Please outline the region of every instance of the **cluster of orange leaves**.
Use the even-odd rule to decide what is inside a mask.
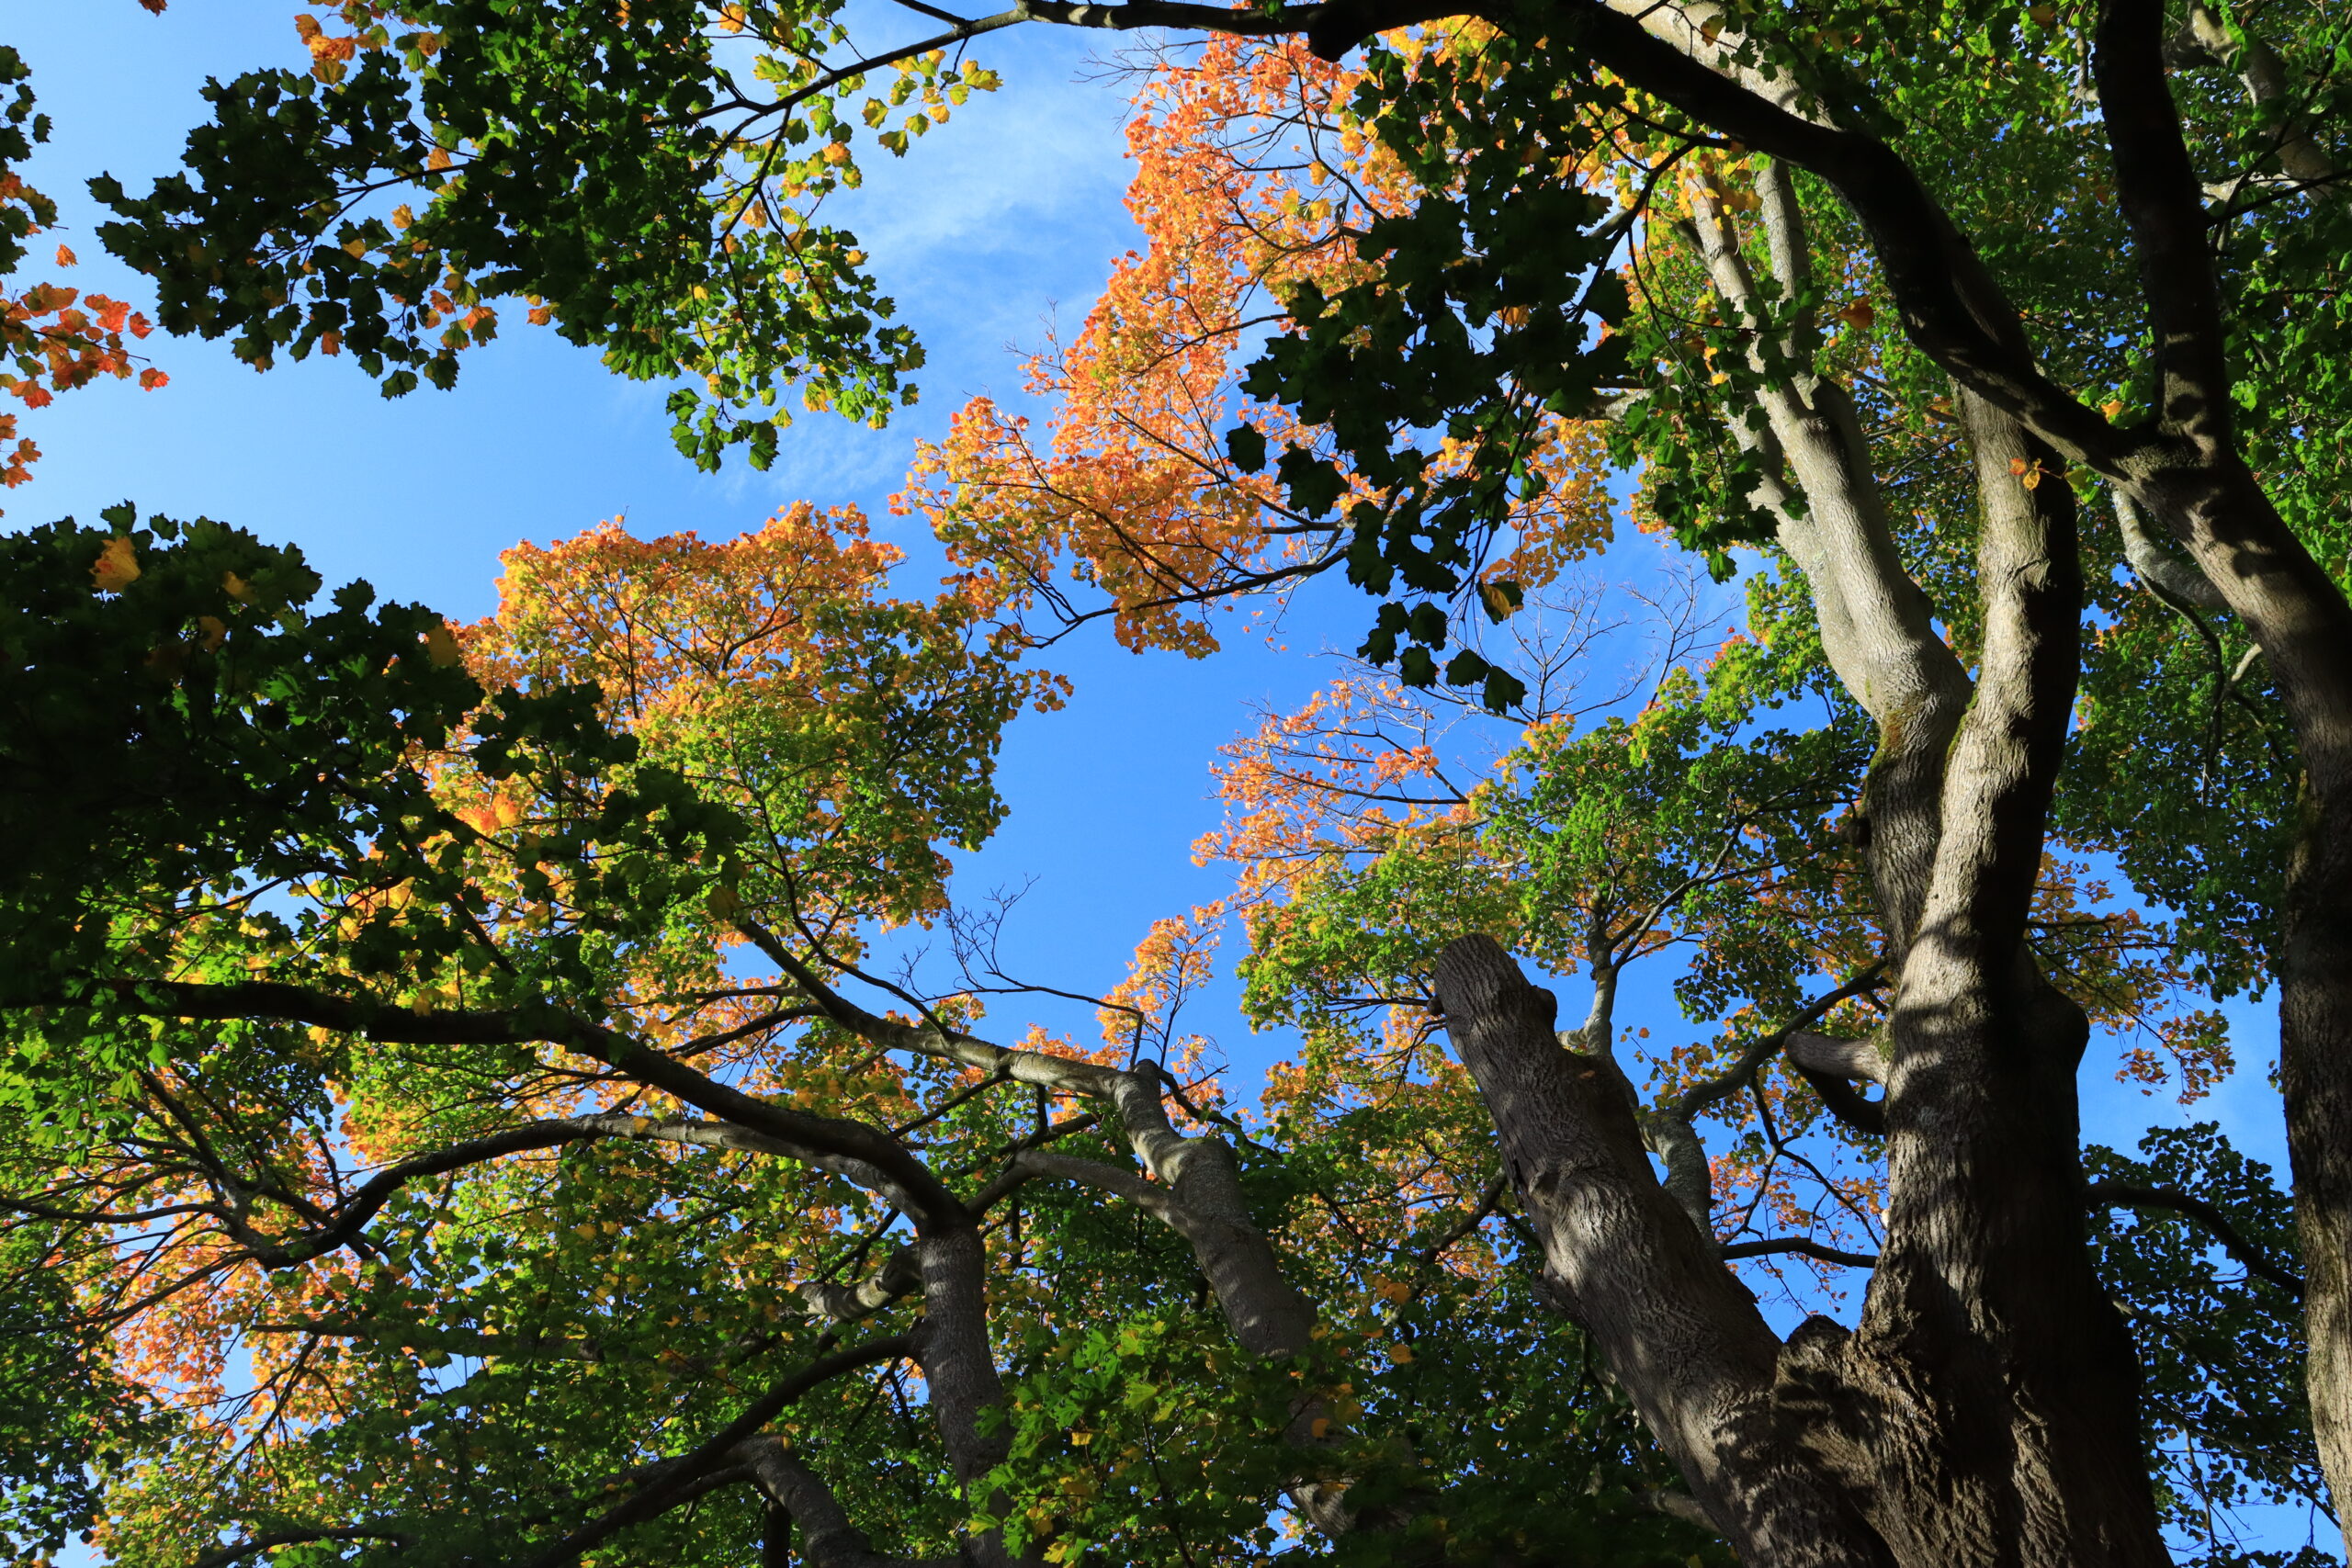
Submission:
[[[933,606],[895,604],[879,597],[900,551],[869,537],[862,513],[797,504],[739,539],[706,543],[689,533],[640,540],[611,522],[556,546],[521,545],[507,552],[497,614],[455,635],[437,627],[422,651],[440,664],[463,657],[486,685],[589,681],[605,692],[610,714],[662,761],[726,769],[708,748],[729,731],[805,724],[862,677],[845,647],[872,629],[855,613],[873,608],[956,626],[971,618],[956,594]],[[240,1258],[233,1239],[203,1223],[124,1246],[88,1285],[92,1301],[153,1293],[113,1337],[119,1370],[185,1411],[225,1447],[332,1414],[345,1395],[336,1357],[268,1325],[327,1315],[350,1285],[349,1265],[334,1258],[273,1274]],[[733,942],[723,920],[625,981],[617,998],[642,1039],[671,1051],[702,1041],[692,1059],[744,1089],[892,1126],[917,1112],[917,1078],[854,1040],[775,1019],[775,977],[733,974],[725,958]],[[362,1066],[375,1079],[334,1085],[340,1155],[322,1141],[288,1143],[277,1173],[322,1204],[332,1204],[338,1162],[382,1164],[449,1139],[447,1108],[405,1084],[395,1063]],[[559,805],[450,762],[435,775],[438,791],[481,842],[470,873],[492,896],[492,929],[533,929],[567,918],[562,887],[533,903],[517,886]],[[594,1063],[551,1051],[546,1076],[514,1086],[505,1109],[526,1119],[573,1115],[610,1099]],[[525,1155],[481,1173],[490,1197],[476,1222],[526,1236],[541,1224],[534,1195],[544,1158]],[[1197,969],[1176,957],[1172,976],[1140,970],[1132,988],[1149,1006],[1171,1005]],[[824,1245],[842,1221],[838,1209],[805,1202],[793,1212],[794,1246]],[[403,907],[414,895],[405,886],[350,897],[345,920]],[[903,878],[921,911],[937,908],[946,865],[931,855],[933,880]],[[948,998],[937,1010],[959,1027],[977,1022],[979,1009],[967,998]],[[457,979],[423,982],[412,1006],[439,1006]],[[656,1093],[633,1102],[639,1114],[675,1114],[681,1108]],[[154,1193],[193,1202],[213,1196],[193,1181]],[[1125,1038],[1089,1054],[1055,1043],[1057,1052],[1125,1058]],[[332,1037],[313,1031],[309,1047],[324,1051]]]
[[[1074,344],[1051,343],[1026,363],[1028,393],[1053,401],[1046,428],[983,396],[959,411],[944,443],[924,444],[896,509],[924,513],[957,567],[995,605],[1066,623],[1108,613],[1121,644],[1204,656],[1219,645],[1208,611],[1254,592],[1280,592],[1334,558],[1345,537],[1332,520],[1295,512],[1270,473],[1246,474],[1228,457],[1225,434],[1237,423],[1256,428],[1272,452],[1316,446],[1318,432],[1239,390],[1238,366],[1291,289],[1307,281],[1332,294],[1372,276],[1353,243],[1372,218],[1405,209],[1419,194],[1348,107],[1358,73],[1315,59],[1301,42],[1216,38],[1193,60],[1161,59],[1143,73],[1126,137],[1137,171],[1127,198],[1147,245],[1120,258]],[[1530,466],[1544,477],[1513,519],[1516,544],[1488,571],[1532,587],[1608,536],[1607,467],[1596,426],[1563,420],[1542,435]],[[1069,596],[1069,583],[1085,583],[1108,602],[1097,607]],[[1465,463],[1471,455],[1448,443],[1439,467]]]
[[[1445,781],[1431,715],[1385,681],[1359,677],[1336,680],[1293,713],[1262,713],[1257,730],[1222,747],[1214,775],[1227,819],[1192,846],[1196,863],[1223,860],[1237,863],[1240,894],[1251,902],[1288,890],[1332,855],[1375,854],[1395,842],[1399,833],[1435,818],[1466,821],[1469,803]]]
[[[136,362],[123,340],[146,338],[153,324],[123,302],[56,284],[38,283],[13,291],[0,287],[0,357],[9,361],[9,370],[0,373],[0,389],[33,411],[47,406],[57,392],[79,389],[102,377],[131,377]],[[56,224],[54,201],[25,183],[17,171],[0,164],[0,216],[12,208],[21,209],[28,239]],[[13,488],[27,481],[40,451],[33,441],[18,436],[18,415],[0,412],[0,487]],[[164,371],[151,367],[137,373],[141,389],[153,390],[168,383]],[[53,258],[60,268],[76,265],[73,252],[60,244]],[[168,0],[139,0],[149,13],[162,14]]]
[[[136,372],[141,389],[153,390],[168,383],[165,372],[151,367],[141,371],[125,338],[142,339],[152,332],[152,322],[123,301],[52,283],[38,283],[12,292],[0,288],[0,356],[8,361],[8,370],[0,373],[0,389],[33,411],[47,406],[58,392],[77,389],[103,377],[129,378]],[[0,412],[0,486],[12,488],[26,481],[40,451],[33,440],[18,437],[18,414]],[[15,205],[29,209],[39,223],[54,222],[54,209],[13,171],[0,169],[0,208]],[[54,257],[59,267],[75,265],[74,254],[61,244]]]
[[[342,80],[359,51],[389,48],[391,36],[385,21],[401,17],[396,6],[376,0],[347,0],[334,8],[334,15],[350,32],[340,35],[329,33],[315,16],[306,13],[296,16],[295,25],[298,36],[311,57],[311,75],[330,85]],[[439,49],[438,36],[427,32],[415,35],[417,51],[428,57]]]

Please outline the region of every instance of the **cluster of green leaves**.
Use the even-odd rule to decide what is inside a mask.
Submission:
[[[2326,1493],[2304,1393],[2301,1304],[2275,1283],[2245,1273],[2222,1257],[2211,1234],[2185,1217],[2161,1209],[2118,1210],[2093,1214],[2090,1242],[2099,1272],[2132,1326],[2143,1370],[2142,1400],[2165,1526],[2197,1551],[2188,1561],[2218,1568],[2301,1568],[2334,1560],[2317,1548],[2246,1550],[2227,1521],[2247,1503],[2303,1503],[2324,1507]],[[2192,1192],[2220,1212],[2240,1236],[2275,1264],[2292,1269],[2298,1253],[2291,1200],[2272,1182],[2268,1168],[2238,1153],[2211,1122],[2153,1131],[2142,1140],[2138,1160],[2096,1145],[2084,1151],[2090,1179]]]
[[[0,168],[19,167],[31,154],[34,144],[48,141],[51,118],[35,110],[35,96],[28,82],[30,72],[17,49],[0,44],[0,91],[7,94],[5,104],[0,104]],[[0,276],[11,273],[27,254],[28,235],[54,221],[54,204],[35,193],[27,193],[31,200],[21,205],[14,200],[0,204]]]
[[[364,582],[341,589],[324,610],[311,604],[321,583],[299,555],[209,520],[183,525],[159,516],[140,529],[126,504],[99,530],[62,523],[0,540],[0,644],[6,648],[0,815],[9,835],[0,921],[13,1004],[59,1006],[46,1050],[82,1041],[69,1055],[91,1070],[119,1054],[121,987],[163,978],[234,983],[263,961],[276,978],[379,998],[421,985],[472,983],[477,1001],[598,997],[615,954],[660,932],[670,905],[707,884],[692,860],[731,840],[735,824],[664,770],[630,767],[637,743],[601,724],[593,690],[557,686],[484,698],[441,619],[415,605],[377,605]],[[475,870],[486,839],[434,795],[427,762],[461,739],[469,766],[488,780],[528,779],[546,808],[528,841],[497,846],[514,856],[521,896],[548,897],[561,881],[577,916],[486,952],[481,927],[492,913]]]
[[[0,803],[6,827],[6,907],[0,931],[11,953],[11,1001],[57,1001],[60,976],[104,973],[107,953],[127,939],[155,936],[182,901],[235,896],[249,872],[274,882],[356,865],[378,840],[398,843],[400,818],[428,810],[420,783],[397,766],[411,745],[438,745],[481,694],[464,671],[434,661],[424,638],[442,623],[416,606],[372,607],[365,585],[344,591],[323,615],[303,611],[321,585],[296,551],[268,548],[243,532],[203,520],[185,527],[160,516],[139,529],[128,505],[109,510],[105,529],[56,523],[0,540],[0,640],[6,651],[0,697],[8,719]]]
[[[687,381],[669,400],[680,448],[706,468],[739,441],[763,468],[775,454],[779,391],[797,383],[808,405],[879,424],[894,402],[912,400],[921,349],[867,273],[853,235],[809,220],[814,202],[860,177],[848,143],[859,118],[895,152],[994,76],[971,65],[953,73],[936,51],[909,59],[855,111],[866,75],[827,68],[847,41],[833,4],[722,6],[705,0],[571,0],[556,7],[499,0],[422,0],[408,5],[341,6],[350,34],[332,37],[305,17],[313,68],[257,70],[205,89],[215,118],[190,136],[183,171],[135,197],[109,176],[93,187],[121,219],[99,231],[111,250],[155,279],[165,327],[232,340],[240,357],[266,368],[278,353],[349,352],[389,396],[454,382],[461,351],[493,335],[497,301],[520,300],[570,341],[601,350],[608,368],[637,380]]]
[[[1306,517],[1327,517],[1357,480],[1374,492],[1349,505],[1348,579],[1384,601],[1361,655],[1418,688],[1441,679],[1435,656],[1449,641],[1448,601],[1498,622],[1520,606],[1521,585],[1481,575],[1515,491],[1541,482],[1528,461],[1544,417],[1585,412],[1625,368],[1621,346],[1604,333],[1625,311],[1624,284],[1608,265],[1624,231],[1598,199],[1555,172],[1586,157],[1593,145],[1581,98],[1556,91],[1557,79],[1509,68],[1537,47],[1498,37],[1473,57],[1432,51],[1414,64],[1386,48],[1373,49],[1353,107],[1428,197],[1406,212],[1375,218],[1356,249],[1379,273],[1330,297],[1304,282],[1285,299],[1291,322],[1244,376],[1243,390],[1329,431],[1329,452],[1293,443],[1273,462],[1294,510]],[[1489,708],[1503,712],[1526,694],[1521,679],[1464,645],[1443,666],[1447,684],[1477,687]],[[1263,436],[1245,426],[1229,436],[1230,454],[1244,471],[1260,472],[1267,459]],[[1442,439],[1476,449],[1476,459],[1460,468],[1433,467],[1431,446]]]
[[[1874,944],[1854,858],[1835,834],[1838,815],[1857,795],[1870,742],[1861,715],[1826,680],[1802,605],[1787,604],[1787,585],[1758,577],[1750,598],[1772,641],[1735,640],[1702,676],[1673,671],[1637,717],[1535,725],[1498,760],[1464,813],[1405,827],[1380,840],[1330,848],[1286,901],[1254,917],[1245,998],[1255,1018],[1320,1031],[1337,1026],[1363,995],[1425,995],[1436,955],[1450,942],[1476,931],[1493,934],[1544,970],[1566,976],[1672,947],[1686,950],[1677,989],[1689,1017],[1713,1021],[1745,1006],[1790,1012],[1822,969],[1860,964]],[[1767,726],[1770,709],[1786,705],[1828,721],[1805,729]]]
[[[1253,1213],[1283,1243],[1289,1275],[1321,1308],[1323,1325],[1310,1352],[1286,1360],[1252,1358],[1236,1348],[1184,1247],[1158,1224],[1067,1190],[1038,1188],[1024,1195],[1020,1248],[1037,1305],[1007,1335],[1009,1461],[989,1481],[999,1516],[1056,1562],[1190,1565],[1296,1560],[1367,1567],[1398,1562],[1568,1561],[1636,1568],[1727,1563],[1719,1542],[1640,1502],[1674,1480],[1630,1409],[1598,1373],[1577,1332],[1533,1301],[1530,1257],[1515,1242],[1487,1247],[1467,1274],[1414,1260],[1422,1233],[1388,1234],[1407,1198],[1388,1163],[1400,1145],[1435,1137],[1476,1171],[1491,1153],[1457,1136],[1467,1098],[1442,1110],[1392,1102],[1284,1119],[1274,1141],[1242,1140],[1242,1177]],[[1310,1398],[1329,1427],[1318,1460],[1328,1476],[1348,1476],[1350,1507],[1411,1517],[1407,1528],[1335,1539],[1285,1534],[1272,1516],[1299,1461],[1281,1436]]]
[[[27,1231],[0,1240],[0,1275],[11,1287],[0,1300],[0,1558],[19,1568],[42,1562],[77,1537],[84,1540],[104,1504],[107,1482],[120,1457],[152,1439],[158,1427],[153,1410],[109,1363],[102,1340],[74,1311],[69,1277],[50,1237]]]

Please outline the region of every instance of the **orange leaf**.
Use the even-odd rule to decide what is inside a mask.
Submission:
[[[73,252],[67,247],[62,244],[56,250],[56,265],[62,266],[71,266],[76,265],[76,259]]]
[[[168,384],[169,378],[166,373],[157,368],[151,367],[141,372],[139,380],[141,388],[145,390],[158,389]]]
[[[447,667],[457,663],[461,656],[455,636],[445,623],[424,633],[424,642],[428,657],[436,667]]]
[[[128,536],[117,536],[109,540],[90,570],[95,588],[101,592],[119,592],[141,575],[132,542]]]

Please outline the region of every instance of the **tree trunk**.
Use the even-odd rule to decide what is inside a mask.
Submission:
[[[1593,1341],[1716,1528],[1753,1568],[1888,1568],[1895,1562],[1846,1497],[1807,1463],[1773,1409],[1773,1372],[1779,1348],[1746,1291],[1652,1174],[1623,1081],[1604,1058],[1565,1051],[1553,1032],[1557,1006],[1551,993],[1528,985],[1510,957],[1488,937],[1455,942],[1440,957],[1436,991],[1456,1049],[1478,1085],[1499,1135],[1505,1167],[1544,1248],[1550,1292]]]
[[[2087,1033],[2083,1014],[2041,978],[2026,944],[2026,922],[2074,701],[2081,600],[2073,498],[2050,449],[1981,400],[1963,395],[1978,480],[1985,643],[1974,695],[1943,765],[1931,865],[1897,989],[1887,1082],[1889,1234],[1855,1331],[1817,1316],[1776,1347],[1748,1297],[1653,1175],[1614,1064],[1552,1044],[1550,995],[1527,985],[1500,948],[1484,937],[1457,942],[1440,958],[1436,989],[1458,1052],[1483,1092],[1561,1305],[1591,1337],[1700,1501],[1750,1564],[1893,1563],[1907,1568],[2154,1568],[2166,1562],[2141,1450],[2134,1354],[2086,1255],[2074,1077]]]
[[[2339,1508],[2352,1495],[2352,610],[2342,591],[2301,546],[2242,463],[2227,453],[2201,470],[2157,470],[2133,487],[2134,499],[2178,536],[2256,639],[2295,729],[2303,775],[2296,846],[2290,863],[2278,968],[2280,991],[2280,1080],[2306,1287],[2307,1390],[2323,1465]]]

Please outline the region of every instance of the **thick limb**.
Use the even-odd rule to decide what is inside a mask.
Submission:
[[[1865,780],[1862,812],[1872,883],[1892,951],[1902,953],[1917,920],[1938,841],[1942,762],[1970,694],[1968,676],[1932,624],[1932,606],[1902,564],[1853,404],[1841,384],[1811,369],[1814,328],[1803,318],[1774,327],[1728,217],[1702,194],[1694,197],[1690,231],[1720,297],[1758,330],[1750,365],[1768,378],[1756,395],[1777,449],[1805,504],[1778,512],[1780,543],[1806,577],[1831,670],[1877,725],[1879,745]],[[1804,297],[1812,288],[1810,244],[1788,170],[1769,162],[1758,180],[1769,246],[1783,298]]]
[[[2138,1447],[2135,1365],[2128,1338],[2090,1270],[2083,1237],[2074,1077],[2086,1031],[2081,1014],[2040,978],[2025,948],[2027,913],[2041,862],[2045,818],[2072,714],[2081,597],[2071,494],[2062,479],[2023,483],[2055,456],[1996,410],[1964,399],[1984,516],[1979,568],[1986,635],[1975,696],[1945,775],[1942,834],[1927,906],[1896,995],[1887,1085],[1888,1235],[1854,1334],[1817,1318],[1793,1337],[1782,1364],[1782,1407],[1803,1418],[1803,1440],[1826,1469],[1855,1488],[1873,1522],[1905,1562],[2157,1564],[2166,1562]]]
[[[1606,1062],[1561,1049],[1553,1032],[1555,1005],[1551,994],[1528,985],[1506,953],[1489,938],[1457,941],[1440,956],[1436,988],[1454,1045],[1485,1097],[1521,1206],[1544,1246],[1546,1276],[1568,1314],[1592,1338],[1714,1525],[1747,1561],[1792,1565],[1883,1565],[1893,1561],[1842,1495],[1819,1478],[1789,1444],[1771,1406],[1772,1370],[1779,1347],[1747,1294],[1650,1171],[1634,1111]]]

